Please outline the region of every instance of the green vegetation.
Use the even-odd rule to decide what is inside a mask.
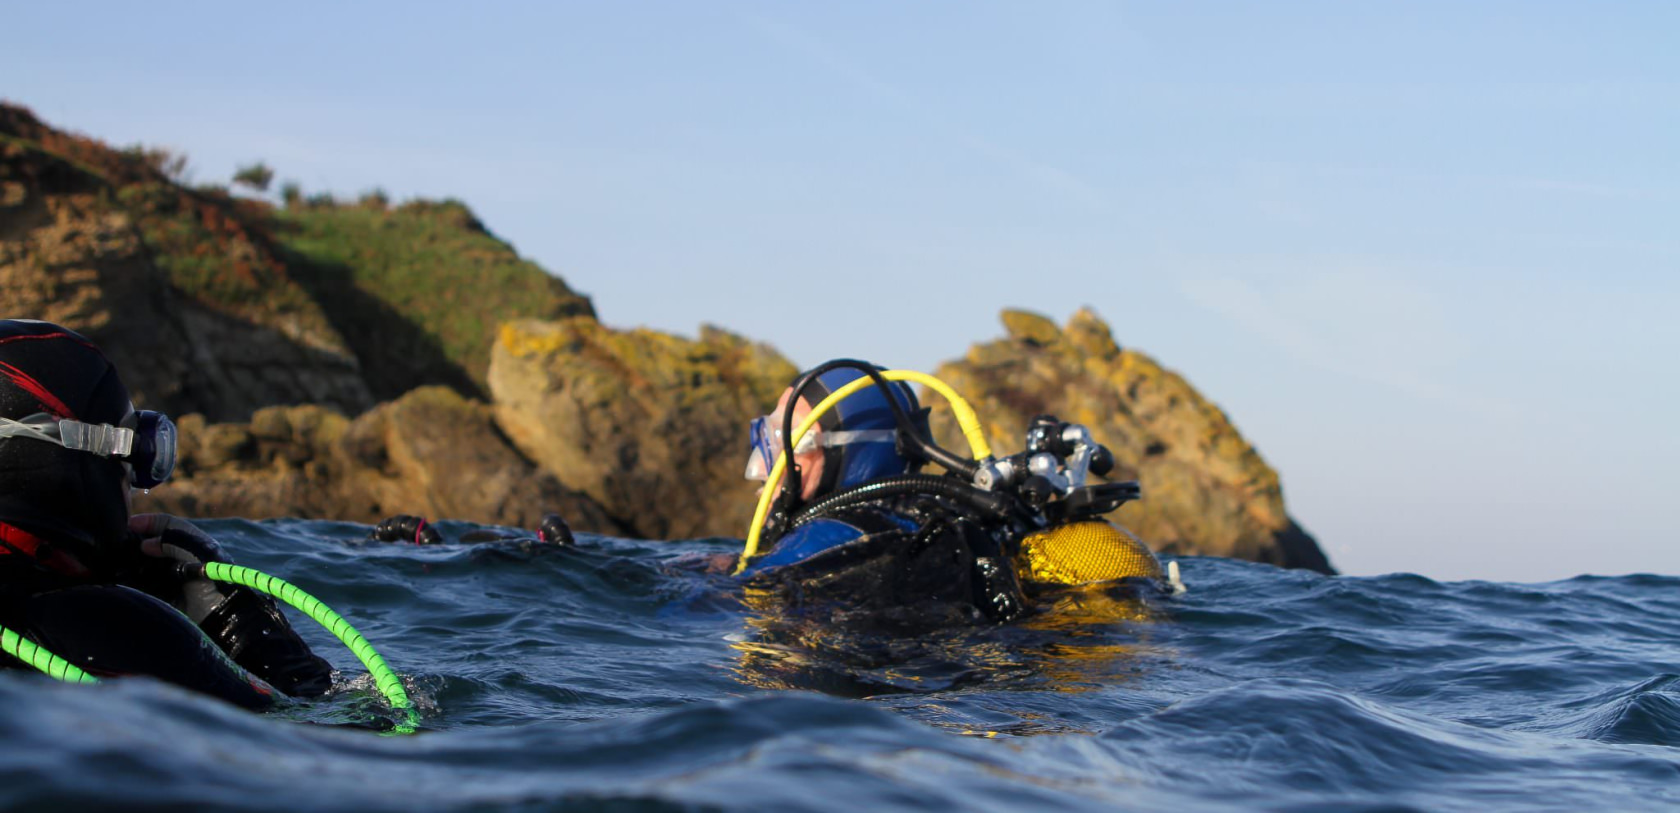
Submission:
[[[245,185],[258,192],[266,192],[272,182],[274,175],[273,171],[262,162],[257,163],[239,168],[233,178],[234,183]]]
[[[314,310],[307,294],[291,278],[269,246],[260,224],[264,212],[247,202],[238,201],[220,190],[188,189],[166,182],[144,182],[117,187],[116,200],[134,219],[154,259],[176,288],[201,302],[250,317],[279,316]]]
[[[117,150],[99,141],[48,127],[23,108],[0,104],[0,176],[24,180],[50,194],[79,196],[90,206],[122,212],[137,229],[159,267],[180,292],[211,307],[253,321],[288,324],[294,332],[322,335],[332,332],[306,292],[294,283],[270,246],[263,223],[270,207],[260,201],[237,200],[220,187],[190,188],[179,183],[187,165],[186,157],[163,149],[133,147]]]
[[[351,342],[371,379],[403,367],[430,381],[447,379],[422,359],[412,358],[415,347],[403,348],[399,331],[416,330],[442,357],[463,371],[476,389],[483,386],[495,331],[502,322],[524,318],[548,319],[594,314],[589,302],[535,264],[520,258],[511,247],[488,233],[466,207],[458,202],[411,202],[391,210],[383,193],[365,195],[358,204],[323,204],[313,201],[274,213],[274,232],[289,254],[288,262]]]
[[[51,196],[77,196],[84,204],[121,213],[134,225],[157,267],[181,295],[230,316],[270,327],[317,347],[345,347],[354,352],[376,397],[393,398],[417,386],[442,383],[469,395],[482,394],[494,335],[501,322],[529,318],[551,319],[594,314],[589,301],[491,235],[462,203],[417,201],[393,208],[384,190],[370,190],[351,203],[324,192],[307,193],[291,180],[281,184],[282,210],[262,200],[233,197],[224,185],[185,186],[186,157],[168,150],[136,147],[116,150],[100,141],[48,127],[23,108],[0,103],[0,180],[14,179]],[[275,171],[261,162],[240,168],[234,182],[263,192],[273,183]]]

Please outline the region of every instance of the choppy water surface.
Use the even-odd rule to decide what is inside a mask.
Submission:
[[[1668,808],[1680,799],[1680,579],[1654,576],[1586,577],[1548,584],[1440,583],[1412,575],[1335,579],[1220,559],[1181,559],[1189,594],[1145,601],[1121,591],[1065,594],[1028,623],[901,641],[766,624],[724,580],[672,569],[676,556],[733,550],[729,541],[658,544],[583,537],[572,551],[493,544],[428,548],[362,543],[367,528],[338,522],[206,522],[240,562],[289,578],[345,614],[407,678],[425,710],[425,733],[398,738],[359,728],[380,711],[352,655],[305,619],[297,622],[306,638],[346,673],[346,685],[327,700],[260,717],[145,680],[76,688],[18,672],[0,673],[0,802],[10,808],[457,810],[597,809],[874,810],[898,809],[1383,810]]]

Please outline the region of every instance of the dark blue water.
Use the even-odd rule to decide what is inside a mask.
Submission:
[[[1145,598],[1120,590],[1062,594],[1031,621],[1006,628],[956,630],[907,642],[789,626],[754,613],[725,581],[671,567],[684,553],[733,551],[732,542],[638,543],[586,537],[573,551],[492,544],[428,548],[362,543],[367,528],[339,522],[206,522],[241,562],[293,580],[348,616],[407,678],[424,709],[424,733],[403,738],[365,729],[382,711],[353,656],[306,620],[298,627],[346,676],[329,699],[267,715],[252,715],[160,684],[135,679],[82,688],[16,672],[0,673],[0,803],[9,809],[246,810],[1109,810],[1614,810],[1672,808],[1680,795],[1680,579],[1659,576],[1585,577],[1550,584],[1440,583],[1419,577],[1332,578],[1219,559],[1180,559],[1191,592],[1175,599]]]

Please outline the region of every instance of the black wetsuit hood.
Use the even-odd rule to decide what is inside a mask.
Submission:
[[[37,439],[12,437],[0,438],[0,521],[40,537],[96,571],[109,567],[112,548],[127,534],[126,472],[120,462]],[[0,417],[22,419],[39,412],[89,423],[119,424],[131,407],[130,396],[113,366],[95,345],[78,333],[50,323],[30,320],[0,320]]]

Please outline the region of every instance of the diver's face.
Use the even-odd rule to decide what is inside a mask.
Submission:
[[[822,480],[824,461],[823,447],[820,443],[821,426],[815,426],[811,431],[814,441],[819,441],[808,451],[795,453],[794,461],[801,469],[801,500],[809,500],[814,496]],[[773,414],[772,423],[779,426],[785,413],[793,389],[789,388],[782,395]],[[793,423],[796,427],[810,414],[812,406],[802,397],[795,406]]]

